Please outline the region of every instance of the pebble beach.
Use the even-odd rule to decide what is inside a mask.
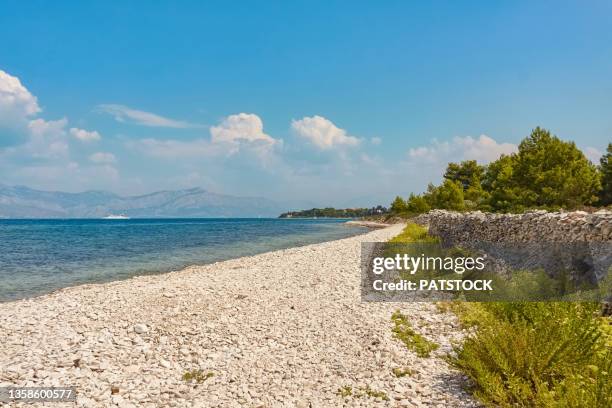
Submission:
[[[349,238],[260,254],[158,275],[141,276],[127,280],[71,287],[40,297],[0,304],[0,386],[75,386],[77,391],[77,407],[373,407],[469,407],[478,405],[463,389],[466,379],[448,366],[444,358],[464,335],[454,315],[440,312],[433,303],[365,303],[360,298],[360,242],[386,241],[399,233],[404,225],[398,224]],[[428,357],[419,357],[393,336],[391,315],[398,310],[407,317],[416,331],[440,347]],[[75,403],[45,403],[47,407],[74,407]],[[398,370],[409,374],[397,376]]]

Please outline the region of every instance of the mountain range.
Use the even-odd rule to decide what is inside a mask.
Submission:
[[[255,197],[239,197],[214,193],[198,188],[170,191],[160,191],[138,196],[122,196],[104,191],[90,191],[75,193],[36,190],[23,186],[8,186],[0,184],[0,218],[101,218],[109,215],[124,214],[128,216],[141,218],[152,217],[274,217],[294,206],[286,203],[279,203],[265,198]]]

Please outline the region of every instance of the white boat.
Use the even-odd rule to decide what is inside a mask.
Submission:
[[[102,218],[104,219],[110,219],[117,220],[122,219],[120,220],[130,219],[130,217],[124,214],[114,215],[114,213]]]

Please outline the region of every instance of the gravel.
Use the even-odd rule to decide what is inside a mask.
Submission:
[[[365,303],[360,301],[360,242],[385,241],[401,232],[402,224],[350,238],[266,253],[154,276],[144,276],[122,281],[73,287],[37,298],[0,304],[0,386],[77,386],[77,405],[85,407],[241,407],[422,407],[477,406],[472,398],[464,392],[465,377],[450,368],[443,358],[464,335],[453,315],[440,313],[431,303]],[[419,358],[392,335],[391,314],[398,309],[409,318],[414,329],[441,347],[428,358]],[[393,368],[409,369],[411,374],[398,378],[393,374]],[[184,373],[199,373],[198,379],[184,380]],[[53,403],[54,407],[75,406],[69,403]],[[350,390],[350,395],[340,394],[339,388]]]

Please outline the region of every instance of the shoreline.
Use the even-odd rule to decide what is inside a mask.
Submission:
[[[206,262],[186,264],[176,268],[173,267],[165,269],[144,271],[132,276],[123,277],[117,276],[108,280],[95,281],[79,283],[62,287],[56,288],[48,292],[39,293],[15,299],[4,299],[0,298],[0,307],[4,304],[8,303],[25,301],[56,293],[70,288],[88,285],[98,285],[116,282],[126,281],[140,277],[161,275],[183,271],[183,270],[196,267],[202,267],[228,261],[242,258],[246,258],[272,252],[295,248],[343,239],[365,234],[372,230],[365,225],[355,224],[350,224],[347,222],[338,223],[345,227],[360,227],[365,228],[353,235],[342,238],[337,238],[311,243],[306,243],[277,248],[270,248],[262,252],[258,252],[254,254],[237,256],[210,262]],[[276,220],[276,218],[269,218],[272,220]]]
[[[360,242],[384,241],[398,234],[403,226],[396,225],[347,238],[285,249],[154,275],[139,276],[126,280],[69,287],[38,297],[0,304],[0,320],[12,323],[0,328],[0,337],[6,340],[0,345],[0,386],[76,385],[78,394],[78,406],[152,407],[171,404],[182,407],[269,406],[415,406],[433,403],[457,406],[474,406],[473,400],[462,389],[463,377],[445,364],[443,357],[463,335],[454,316],[438,312],[433,304],[362,303],[360,297]],[[410,317],[414,327],[427,338],[440,344],[440,349],[429,358],[418,357],[392,336],[390,316],[398,309]],[[388,399],[338,395],[338,389],[344,387],[381,391]],[[188,383],[181,377],[192,369],[213,374],[202,384]],[[393,368],[410,368],[416,374],[399,378],[393,375]]]

